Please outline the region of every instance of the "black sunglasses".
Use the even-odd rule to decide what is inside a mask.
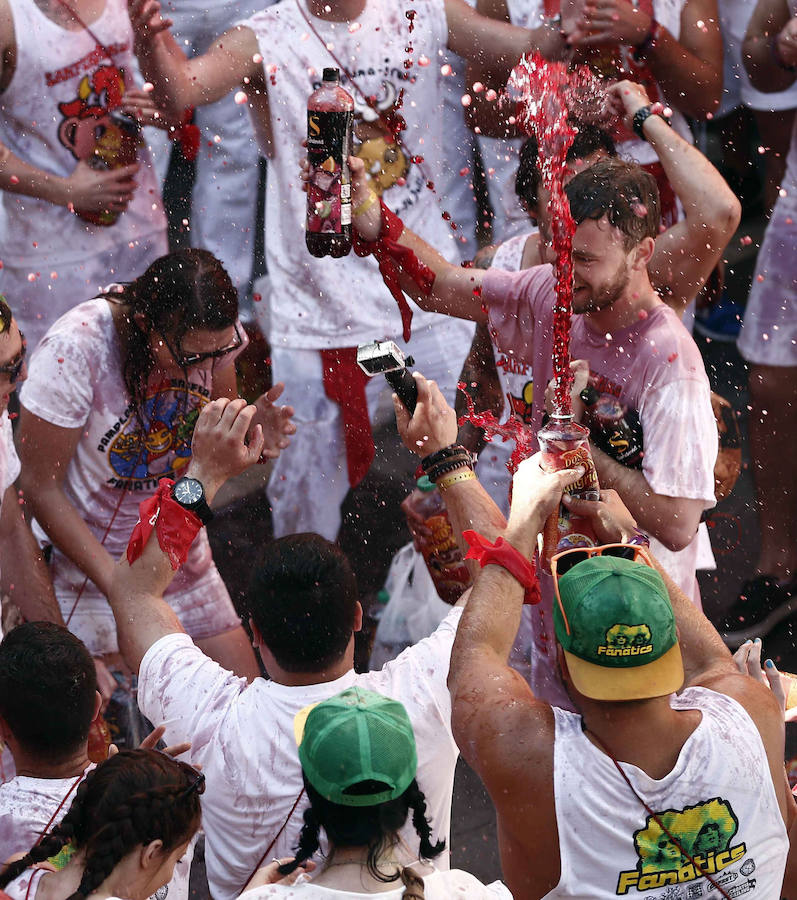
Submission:
[[[176,799],[180,801],[185,799],[195,792],[201,795],[204,793],[205,785],[205,773],[194,770],[197,773],[195,779],[182,791],[177,795]]]
[[[180,368],[186,369],[206,360],[220,358],[236,350],[242,346],[243,339],[236,321],[234,326],[235,336],[233,342],[228,346],[218,350],[195,354],[187,354],[177,353],[163,333],[159,333],[165,345]]]
[[[0,374],[5,374],[9,376],[10,384],[15,384],[19,378],[26,360],[27,344],[24,335],[20,332],[22,340],[22,348],[18,356],[11,362],[5,365],[0,365]]]

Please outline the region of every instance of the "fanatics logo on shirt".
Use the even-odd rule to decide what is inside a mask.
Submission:
[[[670,886],[689,883],[708,875],[717,883],[723,885],[733,883],[733,887],[726,888],[731,896],[736,897],[754,890],[757,881],[748,878],[755,870],[755,862],[747,860],[738,871],[724,872],[732,865],[742,860],[748,851],[744,842],[732,846],[732,841],[738,830],[738,820],[729,802],[718,797],[680,810],[667,810],[647,817],[645,827],[634,833],[633,839],[638,861],[636,869],[619,872],[616,895],[625,895],[634,887],[638,892],[667,887],[664,897],[691,898],[703,895],[702,885],[693,885],[684,893]],[[708,891],[715,889],[709,884]]]

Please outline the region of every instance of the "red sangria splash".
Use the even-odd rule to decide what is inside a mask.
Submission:
[[[599,82],[585,65],[570,72],[564,63],[547,61],[537,54],[524,56],[513,70],[508,83],[508,89],[517,102],[515,121],[526,133],[536,138],[542,183],[550,196],[549,208],[554,252],[556,256],[556,301],[554,309],[552,358],[555,383],[554,411],[563,417],[571,413],[570,389],[572,382],[570,367],[569,343],[573,295],[572,240],[576,228],[563,184],[567,169],[567,155],[577,132],[570,118],[574,113],[588,119],[589,108],[602,93]]]

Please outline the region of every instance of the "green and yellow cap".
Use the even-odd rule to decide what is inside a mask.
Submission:
[[[307,780],[326,799],[339,805],[355,807],[373,806],[401,796],[414,779],[417,768],[417,755],[414,733],[405,708],[401,703],[365,689],[353,687],[308,709],[301,710],[294,720],[300,762]]]
[[[559,578],[558,587],[561,605],[554,603],[554,624],[556,636],[563,649],[571,678],[576,689],[586,697],[606,701],[638,700],[666,695],[680,689],[685,680],[673,609],[662,577],[655,569],[643,563],[617,557],[596,555],[579,563]]]

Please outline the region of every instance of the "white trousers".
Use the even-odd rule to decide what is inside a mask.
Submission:
[[[192,193],[191,246],[209,250],[220,259],[240,293],[246,291],[252,272],[260,153],[249,116],[247,104],[236,105],[233,91],[226,98],[196,110],[195,121],[200,130],[200,147],[196,162],[196,175]],[[174,20],[173,35],[188,56],[198,55],[206,50],[215,39],[235,24],[271,4],[266,0],[169,0],[165,14]]]
[[[342,419],[340,407],[326,396],[323,385],[321,356],[319,350],[287,348],[275,344],[272,349],[274,381],[285,381],[286,389],[280,402],[294,406],[297,431],[288,449],[282,452],[273,469],[268,488],[268,495],[272,505],[274,534],[278,537],[294,533],[315,532],[330,540],[336,539],[341,523],[340,508],[349,489]],[[453,405],[457,382],[473,336],[473,323],[441,317],[439,323],[413,333],[409,351],[415,360],[415,368],[427,377],[436,381],[449,403]],[[369,414],[373,423],[382,396],[389,403],[390,389],[382,375],[368,379],[366,390]]]

